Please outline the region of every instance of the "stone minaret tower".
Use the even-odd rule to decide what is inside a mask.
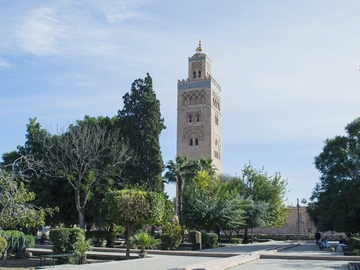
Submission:
[[[179,81],[178,82],[177,128],[177,155],[190,158],[190,159],[203,157],[212,159],[218,174],[222,174],[222,132],[221,101],[220,96],[221,92],[221,88],[211,75],[211,62],[207,55],[202,52],[201,40],[195,54],[188,59],[188,79]]]

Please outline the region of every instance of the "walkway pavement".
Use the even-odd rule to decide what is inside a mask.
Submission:
[[[224,269],[239,270],[250,269],[254,270],[261,269],[329,269],[349,269],[348,266],[349,261],[360,261],[360,257],[350,256],[345,256],[341,253],[328,251],[320,251],[314,243],[310,243],[296,244],[287,242],[275,241],[270,242],[249,244],[226,247],[201,251],[148,251],[149,258],[124,261],[115,261],[82,265],[62,265],[54,267],[57,269],[83,269],[94,270],[107,269],[111,270],[115,269],[136,270],[189,270],[193,269],[220,270]],[[113,252],[117,249],[111,249],[112,256],[124,256],[123,250],[117,250],[120,252]],[[89,252],[100,255],[110,253],[97,250]],[[334,247],[337,243],[329,243]],[[137,256],[133,252],[132,256]]]
[[[275,253],[269,253],[260,255],[261,259],[252,261],[248,263],[239,265],[235,267],[229,268],[232,270],[260,270],[267,269],[271,270],[276,269],[280,270],[285,269],[310,269],[314,270],[323,269],[349,269],[349,262],[359,262],[360,257],[348,256],[344,256],[342,252],[335,252],[328,250],[320,251],[314,243],[306,243]],[[330,246],[336,247],[337,243],[335,242],[330,242]]]

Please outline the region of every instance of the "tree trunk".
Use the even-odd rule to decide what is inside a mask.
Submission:
[[[142,245],[141,248],[140,256],[138,257],[142,258],[146,258],[147,257],[147,253],[144,245]]]
[[[244,238],[242,242],[244,244],[248,244],[248,228],[245,228],[244,231]]]
[[[76,209],[78,210],[79,226],[79,227],[84,229],[85,227],[84,215],[85,209],[85,205],[81,206],[80,201],[80,192],[79,183],[78,185],[75,189],[75,201]],[[80,180],[79,181],[80,183]]]
[[[126,260],[129,260],[130,258],[130,243],[131,229],[132,229],[130,225],[131,224],[127,224],[127,229],[126,244]]]
[[[79,207],[78,211],[79,223],[79,227],[81,228],[85,228],[85,224],[84,217],[85,208],[83,207]]]
[[[116,236],[115,238],[112,236],[110,236],[110,237],[106,239],[106,247],[110,247],[113,248],[115,244]],[[109,230],[107,230],[111,233],[117,232],[116,231],[116,226],[113,222],[110,226]]]
[[[182,194],[183,190],[182,179],[179,177],[177,180],[177,190],[178,194],[177,199],[178,204],[177,207],[177,213],[180,219],[182,208]]]

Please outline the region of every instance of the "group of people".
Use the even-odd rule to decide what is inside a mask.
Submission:
[[[342,247],[347,246],[347,241],[345,237],[344,236],[340,236],[340,238],[339,242],[337,246],[337,251],[342,253],[343,249]],[[321,235],[318,230],[315,234],[316,245],[321,239]]]

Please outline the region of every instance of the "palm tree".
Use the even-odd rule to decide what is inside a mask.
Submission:
[[[202,157],[201,159],[196,161],[197,165],[198,164],[200,172],[201,171],[205,171],[211,176],[215,176],[217,168],[212,164],[212,159],[210,158],[206,158]]]
[[[176,213],[180,216],[182,205],[182,194],[184,189],[185,181],[193,178],[198,170],[198,166],[193,162],[188,159],[189,158],[177,156],[175,159],[175,163],[173,160],[168,161],[165,167],[168,171],[165,173],[164,177],[168,183],[176,183]]]
[[[156,239],[149,234],[150,233],[143,231],[141,231],[137,233],[130,238],[131,245],[136,246],[141,246],[141,249],[139,257],[141,258],[145,258],[147,257],[147,253],[145,248],[156,248],[156,245],[159,244],[160,240],[161,239]]]

